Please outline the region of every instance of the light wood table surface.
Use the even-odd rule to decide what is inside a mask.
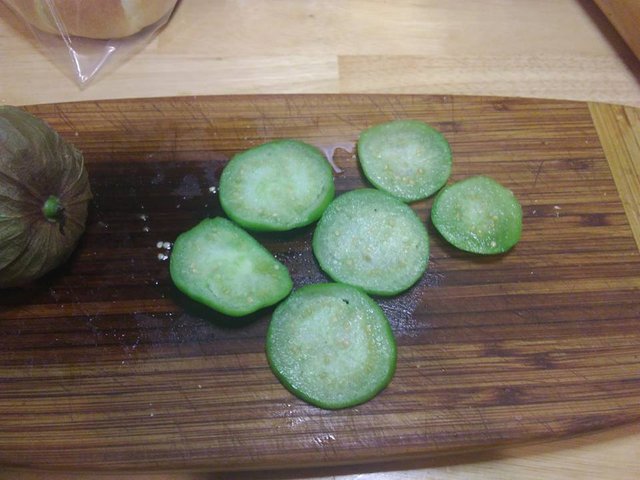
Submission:
[[[252,93],[415,93],[497,95],[607,102],[640,107],[640,64],[600,12],[589,0],[234,0],[183,0],[167,27],[146,48],[81,91],[47,56],[27,30],[4,6],[0,4],[0,103],[17,105],[111,98]],[[640,479],[640,425],[636,424],[562,441],[438,459],[426,459],[388,465],[354,466],[287,472],[269,472],[246,474],[159,474],[125,477],[160,480],[341,478],[350,480],[423,479]],[[92,475],[14,471],[0,473],[1,480],[96,478]]]

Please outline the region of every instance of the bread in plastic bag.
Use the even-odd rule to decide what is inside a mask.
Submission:
[[[65,72],[70,73],[80,87],[86,86],[99,72],[104,72],[106,65],[115,66],[143,48],[162,26],[169,20],[178,0],[1,0],[27,24],[40,43],[44,46],[52,58]]]

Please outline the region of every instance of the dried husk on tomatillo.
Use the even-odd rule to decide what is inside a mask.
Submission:
[[[43,275],[63,263],[71,254],[84,230],[91,193],[88,177],[81,153],[63,139],[43,121],[16,107],[0,106],[0,288],[23,285]]]

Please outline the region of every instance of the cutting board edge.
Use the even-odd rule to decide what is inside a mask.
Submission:
[[[603,103],[589,102],[588,105],[592,120],[609,166],[626,213],[627,218],[637,245],[640,251],[640,164],[637,163],[640,159],[640,109]],[[638,159],[634,163],[634,158]]]
[[[640,413],[634,418],[627,417],[615,422],[608,422],[601,425],[567,431],[555,437],[542,434],[526,438],[497,441],[480,446],[465,446],[423,450],[415,448],[409,453],[376,454],[357,456],[355,458],[334,460],[321,455],[316,459],[305,461],[302,457],[297,461],[288,458],[286,463],[278,459],[263,461],[258,465],[250,462],[230,462],[223,465],[199,461],[195,464],[175,462],[172,467],[151,462],[134,467],[123,467],[102,463],[96,463],[87,466],[61,463],[52,466],[46,462],[28,462],[4,461],[0,454],[0,468],[25,472],[40,472],[78,474],[118,474],[133,474],[210,473],[216,474],[261,472],[288,475],[295,469],[297,475],[302,475],[305,470],[313,470],[313,474],[327,476],[349,474],[343,469],[358,469],[358,473],[362,473],[362,467],[373,471],[392,470],[421,469],[431,467],[435,464],[443,464],[450,465],[456,463],[458,455],[464,454],[466,459],[473,457],[485,458],[497,455],[505,449],[535,447],[542,448],[565,448],[562,443],[575,439],[594,437],[594,441],[598,441],[598,436],[606,433],[615,435],[617,430],[640,421]]]
[[[57,102],[53,102],[15,105],[28,110],[45,107],[102,103],[137,102],[146,103],[156,101],[182,101],[187,99],[194,101],[213,99],[230,99],[300,97],[394,97],[457,98],[499,100],[505,100],[509,99],[521,101],[541,102],[548,103],[590,104],[616,106],[636,109],[640,108],[632,105],[602,102],[595,102],[577,99],[570,99],[547,97],[500,95],[461,94],[457,93],[415,93],[409,92],[395,93],[373,92],[350,93],[346,92],[306,93],[247,93],[192,95],[153,96],[147,97],[125,97]]]

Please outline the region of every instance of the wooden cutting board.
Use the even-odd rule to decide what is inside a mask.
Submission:
[[[84,151],[95,197],[84,238],[66,266],[28,288],[0,291],[0,465],[100,470],[173,469],[243,469],[375,461],[490,447],[524,441],[555,438],[635,420],[640,416],[640,254],[601,142],[605,147],[637,232],[637,160],[631,120],[638,126],[638,110],[580,103],[500,98],[421,96],[325,95],[180,98],[110,101],[29,107]],[[430,231],[431,253],[428,271],[413,289],[397,297],[378,300],[391,321],[399,346],[398,370],[390,386],[370,403],[340,411],[324,411],[301,402],[286,391],[269,371],[263,350],[269,311],[238,325],[188,301],[175,290],[168,276],[167,243],[205,217],[220,214],[216,188],[222,167],[234,153],[274,138],[289,137],[308,141],[325,150],[335,165],[338,192],[365,186],[353,152],[358,133],[369,125],[396,118],[417,118],[431,123],[448,137],[454,153],[453,181],[475,174],[488,174],[513,190],[524,207],[524,229],[521,241],[508,255],[487,258],[462,253],[445,244],[428,222],[431,200],[413,205]],[[296,286],[327,280],[313,260],[310,244],[312,227],[284,235],[256,235],[291,271]]]

